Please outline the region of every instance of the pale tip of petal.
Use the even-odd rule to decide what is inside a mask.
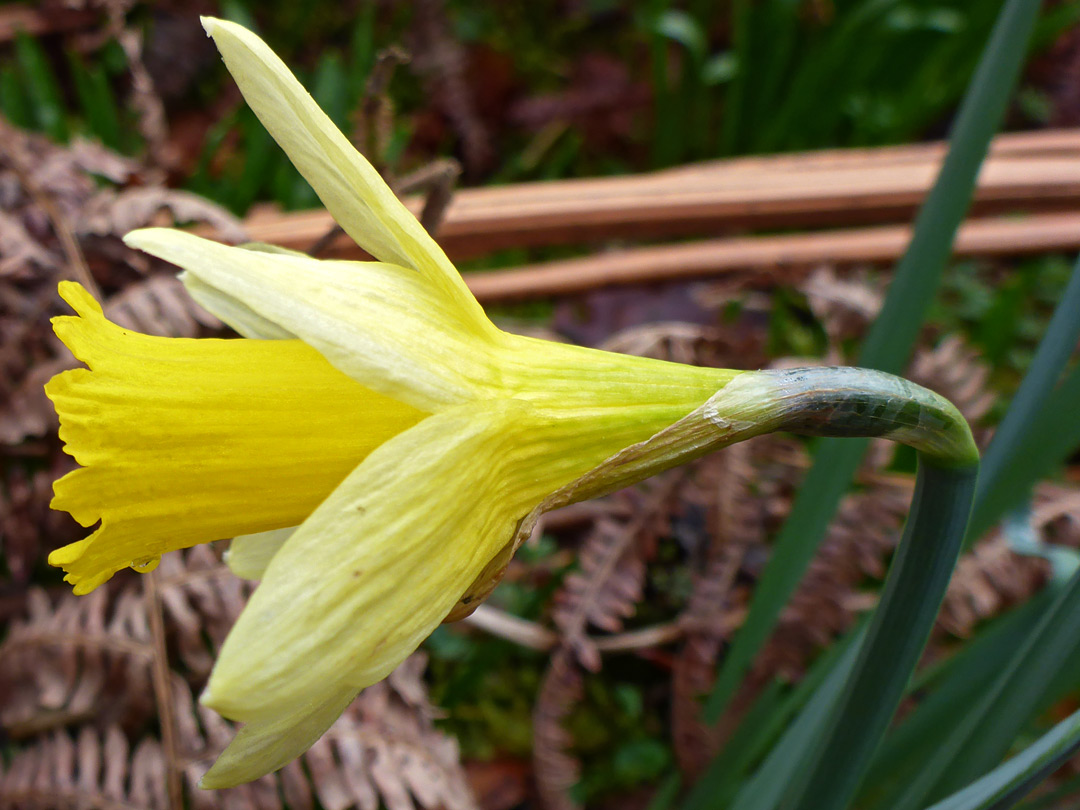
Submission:
[[[200,21],[205,31],[209,37],[213,37],[215,28],[222,22],[219,18],[203,15],[205,16],[200,16]]]
[[[215,790],[224,789],[237,786],[238,783],[233,779],[223,778],[213,772],[213,767],[205,773],[197,783],[197,787],[202,790]]]
[[[154,233],[164,229],[156,228],[142,228],[128,232],[121,239],[127,247],[134,249],[146,251],[146,246],[152,244]]]

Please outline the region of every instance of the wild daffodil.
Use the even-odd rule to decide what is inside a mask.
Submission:
[[[439,247],[262,41],[238,25],[207,18],[204,23],[250,106],[348,234],[376,260],[369,262],[322,261],[265,246],[229,247],[178,231],[151,228],[130,233],[126,243],[184,268],[182,278],[191,295],[244,337],[231,340],[170,339],[137,334],[109,322],[86,290],[68,282],[59,291],[77,315],[55,318],[56,334],[88,368],[63,372],[46,386],[61,418],[60,436],[81,467],[56,483],[54,505],[96,532],[49,555],[78,593],[87,593],[127,566],[149,571],[164,552],[233,536],[230,565],[259,584],[224,645],[201,700],[224,716],[246,724],[203,779],[203,787],[233,786],[274,770],[309,748],[362,688],[388,675],[441,621],[463,617],[491,591],[513,552],[543,509],[602,494],[735,440],[787,426],[814,433],[853,415],[863,431],[928,443],[950,443],[948,403],[921,391],[921,404],[904,412],[916,389],[889,381],[885,395],[836,390],[837,370],[772,373],[696,368],[508,335],[491,323]]]

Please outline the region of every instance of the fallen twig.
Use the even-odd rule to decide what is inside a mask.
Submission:
[[[574,294],[620,284],[645,284],[702,278],[739,271],[751,271],[792,281],[824,262],[844,265],[893,262],[901,256],[910,238],[910,227],[896,225],[799,234],[721,239],[671,245],[643,247],[501,270],[469,273],[464,276],[475,297],[484,302]],[[1080,249],[1080,213],[1035,214],[1022,218],[995,218],[971,220],[961,227],[954,245],[955,257],[1015,255]]]
[[[909,220],[937,173],[944,146],[937,144],[823,152],[715,161],[641,175],[568,180],[467,189],[455,193],[438,233],[440,243],[455,258],[477,255],[499,249],[616,238],[639,238],[716,233],[721,229],[843,225]],[[1080,202],[1080,131],[1074,129],[999,136],[981,173],[972,211],[978,214],[1017,210],[1039,211],[1075,209]],[[246,222],[253,238],[303,250],[329,229],[333,222],[324,211],[284,213],[266,208],[254,211]],[[357,247],[343,235],[328,246],[332,256],[359,256]],[[406,202],[418,213],[423,202],[411,198]]]

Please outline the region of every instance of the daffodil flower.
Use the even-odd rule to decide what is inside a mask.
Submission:
[[[55,318],[55,332],[87,368],[63,372],[46,386],[61,418],[60,436],[81,467],[56,483],[53,504],[96,532],[49,555],[80,594],[94,589],[123,567],[150,570],[164,552],[234,536],[229,565],[260,583],[224,644],[201,701],[244,727],[202,780],[205,788],[252,781],[302,753],[326,730],[362,688],[384,677],[442,621],[462,617],[491,592],[514,551],[544,509],[602,494],[744,437],[787,427],[809,432],[858,432],[891,436],[948,456],[961,441],[950,404],[903,381],[845,370],[754,372],[701,368],[631,357],[506,334],[491,323],[443,252],[262,41],[236,24],[203,20],[248,103],[348,234],[376,261],[322,261],[263,245],[230,247],[175,230],[147,229],[128,234],[127,244],[180,266],[189,294],[244,337],[230,340],[171,339],[137,334],[109,322],[96,302],[77,284],[63,283],[59,291],[77,315]]]

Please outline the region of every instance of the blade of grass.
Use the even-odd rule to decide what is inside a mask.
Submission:
[[[759,735],[764,738],[767,745],[778,731],[777,724],[785,722],[780,711],[785,683],[779,679],[774,679],[767,684],[722,750],[711,762],[694,784],[684,806],[684,810],[727,805],[738,789],[741,778],[761,752],[758,741]]]
[[[117,151],[121,149],[121,129],[119,113],[115,98],[110,89],[104,69],[99,65],[88,68],[76,50],[69,50],[67,54],[68,66],[83,115],[90,133],[100,139],[103,144]]]
[[[16,59],[26,84],[25,88],[38,124],[53,140],[63,143],[68,140],[69,134],[63,97],[56,77],[47,55],[39,42],[21,30],[15,37]]]
[[[974,707],[954,729],[945,743],[936,747],[934,755],[896,801],[887,805],[893,810],[916,810],[937,796],[950,793],[970,782],[999,762],[1023,727],[1031,720],[1050,686],[1075,649],[1080,638],[1080,570],[1058,596],[1037,627],[1016,651],[1008,665]]]
[[[856,662],[859,649],[866,635],[865,625],[845,639],[843,652],[809,700],[797,718],[770,753],[753,777],[744,782],[730,810],[774,810],[783,798],[785,790],[802,761],[809,757],[813,742],[819,739],[830,712],[839,699],[842,689]],[[702,810],[719,806],[716,802],[708,801],[706,795],[701,795],[696,804],[687,803],[682,810]]]
[[[1044,778],[1054,771],[1080,748],[1080,710],[1059,723],[1035,743],[1013,758],[960,792],[932,806],[927,810],[1005,810],[1013,806]]]
[[[719,152],[721,156],[736,153],[738,149],[745,123],[744,115],[746,87],[749,80],[748,69],[751,63],[750,42],[750,17],[753,7],[749,0],[731,0],[731,49],[735,56],[736,70],[723,101]]]
[[[899,371],[906,361],[928,307],[938,287],[955,232],[968,210],[977,174],[992,137],[1002,119],[1010,91],[1016,82],[1025,48],[1039,5],[1038,0],[1009,0],[1003,8],[959,112],[947,156],[933,188],[916,219],[912,241],[896,270],[883,308],[870,331],[860,356],[861,364],[887,371]],[[866,440],[824,441],[778,537],[769,562],[757,586],[746,621],[727,654],[706,707],[706,720],[714,723],[727,706],[750,663],[774,627],[780,613],[816,551],[827,526],[858,465],[867,444]]]
[[[802,126],[802,122],[821,118],[821,112],[816,109],[822,88],[835,86],[838,77],[843,77],[847,66],[853,58],[863,59],[859,42],[878,19],[892,7],[898,4],[899,0],[867,0],[841,16],[834,26],[830,26],[824,39],[809,49],[804,59],[800,60],[799,69],[791,72],[790,86],[786,87],[784,99],[763,124],[762,130],[753,137],[763,151],[774,151],[792,140],[790,133]]]
[[[985,454],[982,477],[977,490],[968,541],[974,541],[1010,510],[1026,498],[1034,481],[1047,472],[1057,454],[1038,454],[1038,464],[1024,463],[1022,457],[1043,444],[1039,436],[1054,437],[1049,445],[1069,452],[1078,442],[1069,439],[1069,424],[1064,424],[1065,436],[1039,429],[1045,420],[1055,421],[1055,411],[1065,407],[1069,417],[1066,421],[1075,424],[1075,398],[1060,400],[1052,409],[1045,406],[1080,338],[1080,258],[1078,258],[1063,296],[1041,341],[1028,372]]]
[[[1051,790],[1035,798],[1020,805],[1020,810],[1044,810],[1061,806],[1063,800],[1080,792],[1080,774],[1076,774]]]
[[[927,760],[934,757],[938,748],[992,684],[997,674],[1007,667],[1010,659],[1037,625],[1056,595],[1048,588],[1029,601],[1000,618],[990,622],[933,673],[923,671],[910,687],[908,692],[922,695],[917,706],[885,739],[876,752],[865,779],[866,788],[857,805],[870,810],[887,807],[898,791],[927,766]]]
[[[654,166],[659,167],[674,164],[676,156],[681,149],[682,135],[680,130],[682,123],[676,115],[677,100],[669,82],[668,40],[659,28],[659,22],[668,6],[668,0],[652,0],[647,19],[652,80],[655,128],[652,140],[652,160]]]
[[[23,87],[23,81],[14,67],[10,65],[0,66],[0,112],[14,125],[22,129],[30,129],[34,124],[33,113]]]
[[[720,753],[694,785],[682,810],[704,810],[711,807],[727,806],[742,787],[746,775],[768,752],[774,743],[831,674],[852,642],[850,636],[842,641],[829,647],[812,665],[795,687],[784,694],[785,683],[778,679],[772,681],[760,694],[746,713]],[[853,656],[848,663],[848,672],[854,661]]]
[[[679,790],[681,786],[681,776],[678,772],[668,775],[660,784],[645,810],[668,810],[674,806],[677,799]]]
[[[809,34],[804,5],[800,0],[757,0],[750,4],[747,28],[747,46],[742,49],[749,61],[742,65],[746,75],[737,133],[742,151],[757,152],[776,151],[759,136],[792,100],[791,83],[813,64],[812,58],[799,59],[801,42]],[[820,114],[820,108],[813,112]]]

